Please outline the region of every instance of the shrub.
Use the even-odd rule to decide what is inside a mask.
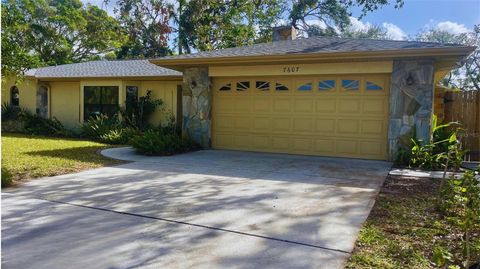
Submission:
[[[49,119],[43,118],[35,114],[24,113],[25,128],[25,132],[29,134],[35,135],[54,136],[68,136],[72,134],[62,125],[60,121],[56,118]]]
[[[430,143],[425,144],[421,141],[416,139],[415,129],[413,129],[410,140],[408,142],[404,142],[403,148],[398,149],[396,161],[400,164],[407,165],[411,167],[433,170],[453,168],[455,170],[459,168],[462,162],[465,151],[461,150],[461,143],[456,137],[461,128],[453,128],[457,123],[438,124],[435,114],[432,119]]]
[[[156,130],[146,130],[142,135],[138,135],[134,137],[131,141],[131,145],[140,153],[146,155],[171,155],[184,152],[190,151],[196,149],[196,147],[191,141],[183,139],[177,135],[168,133],[164,133],[160,131]]]
[[[130,127],[123,127],[125,128],[120,128],[112,129],[108,131],[100,136],[100,141],[107,144],[113,144],[124,145],[128,143],[135,135],[138,135],[138,131]]]
[[[2,188],[10,186],[12,182],[12,175],[6,168],[2,167],[1,170],[1,186]]]
[[[152,93],[149,89],[145,96],[139,97],[138,100],[132,99],[128,99],[126,105],[126,109],[121,110],[122,118],[128,126],[142,130],[146,129],[150,127],[148,123],[151,116],[155,111],[155,110],[159,108],[164,109],[164,102],[160,99],[153,99]]]
[[[475,232],[480,230],[480,185],[479,180],[475,177],[478,172],[470,171],[466,171],[460,178],[450,177],[441,188],[441,199],[439,199],[439,207],[448,222],[452,224],[453,226],[458,227],[462,234],[462,258],[464,267],[467,268],[472,265],[472,257],[476,256],[480,253],[480,249],[473,239]]]
[[[99,115],[92,117],[90,117],[88,121],[84,122],[82,126],[82,134],[87,137],[95,139],[100,140],[102,136],[113,130],[117,129],[121,126],[117,117],[113,117],[109,118],[107,115],[103,115]]]
[[[23,110],[20,108],[16,106],[13,106],[8,103],[3,103],[1,109],[1,117],[2,121],[9,120],[16,120],[21,118],[23,114]]]

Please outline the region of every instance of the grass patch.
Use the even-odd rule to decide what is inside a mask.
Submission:
[[[59,175],[109,165],[121,163],[121,161],[111,159],[100,155],[96,151],[109,147],[108,145],[90,141],[68,138],[59,138],[36,136],[32,136],[20,134],[2,134],[2,168],[6,169],[12,176],[14,181],[38,177]]]
[[[398,177],[388,177],[385,182],[376,201],[375,205],[361,230],[353,252],[345,268],[414,268],[418,269],[425,268],[438,268],[435,264],[434,249],[440,246],[455,254],[461,253],[459,231],[444,219],[436,208],[438,195],[441,180]],[[475,231],[475,245],[480,246],[480,231]],[[456,264],[461,265],[461,261],[454,256],[452,261]],[[474,260],[480,260],[478,253]]]

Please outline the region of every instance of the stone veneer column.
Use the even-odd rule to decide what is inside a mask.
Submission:
[[[208,75],[208,68],[196,67],[194,68],[188,68],[183,71],[182,104],[182,111],[183,121],[182,128],[183,134],[206,149],[211,148],[211,102],[212,98],[210,77]]]
[[[395,60],[393,64],[393,69],[391,77],[390,99],[388,139],[389,145],[389,159],[394,160],[401,144],[409,141],[413,128],[415,128],[417,139],[422,140],[425,144],[430,138],[430,129],[433,110],[434,69],[433,60],[427,59],[420,59],[418,60]]]

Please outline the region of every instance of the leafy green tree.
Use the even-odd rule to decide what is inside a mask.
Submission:
[[[281,18],[284,5],[284,2],[279,0],[259,0],[255,1],[247,0],[224,1],[208,0],[192,0],[190,1],[179,1],[179,9],[176,13],[176,17],[175,21],[177,25],[179,50],[189,52],[193,49],[204,51],[252,44],[271,40],[271,34],[272,26],[278,23]]]
[[[475,25],[472,32],[458,34],[454,34],[444,31],[432,29],[423,31],[416,36],[416,40],[422,41],[458,44],[477,47],[475,51],[466,58],[462,66],[450,72],[441,82],[445,86],[462,89],[463,90],[480,90],[480,25]]]
[[[10,73],[19,74],[30,68],[47,65],[53,65],[77,62],[98,58],[114,51],[123,43],[123,34],[117,21],[98,7],[91,5],[84,5],[78,0],[4,0],[2,4],[2,74]]]
[[[128,40],[120,49],[117,56],[119,58],[159,57],[171,54],[171,50],[168,43],[172,30],[170,23],[173,6],[166,1],[162,0],[116,0],[114,12],[121,25],[128,35]],[[105,0],[105,3],[109,3],[109,0]]]
[[[25,32],[28,28],[28,24],[26,21],[25,14],[20,11],[16,6],[12,6],[8,7],[6,3],[2,2],[3,6],[1,12],[2,25],[1,30],[1,52],[2,58],[1,65],[2,75],[15,75],[24,73],[27,69],[41,65],[41,61],[38,55],[30,53],[29,44],[29,35]]]
[[[353,6],[361,7],[362,11],[361,18],[368,13],[376,10],[394,1],[396,9],[403,6],[403,0],[349,0],[345,1],[333,0],[294,0],[288,8],[290,10],[289,19],[292,26],[309,35],[336,35],[335,33],[344,31],[350,24],[350,18],[351,14],[349,10]]]
[[[377,26],[373,25],[375,26],[371,26],[364,28],[366,29],[354,29],[351,27],[348,28],[340,34],[341,37],[352,38],[358,38],[379,39],[388,39],[387,31],[384,27]]]

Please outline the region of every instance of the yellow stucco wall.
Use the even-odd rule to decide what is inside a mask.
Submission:
[[[80,123],[80,82],[49,82],[50,88],[50,99],[49,97],[50,105],[50,117],[56,117],[66,127],[70,129],[75,129],[79,127]]]
[[[15,85],[19,88],[19,101],[20,107],[27,109],[31,112],[34,113],[36,109],[36,93],[37,83],[34,79],[25,78],[19,81],[15,82],[15,77],[10,77],[6,78],[2,78],[1,88],[1,95],[2,101],[1,99],[2,104],[6,102],[10,104],[10,88]]]
[[[142,81],[140,84],[139,96],[143,96],[146,95],[147,91],[150,90],[152,91],[152,95],[154,99],[161,99],[165,104],[165,111],[156,111],[151,120],[151,124],[158,124],[165,121],[172,114],[176,119],[177,117],[176,113],[177,109],[177,85],[181,85],[181,81]]]

